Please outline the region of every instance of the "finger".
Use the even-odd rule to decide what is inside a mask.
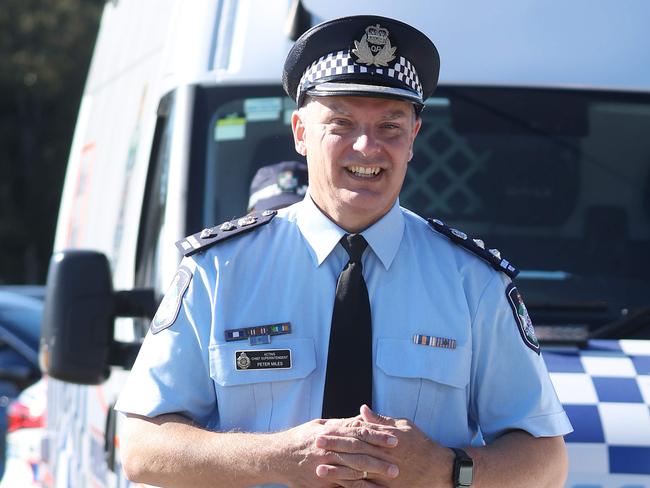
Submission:
[[[319,448],[335,452],[350,453],[379,454],[378,448],[393,448],[397,446],[398,442],[398,438],[390,434],[385,434],[384,438],[382,434],[378,433],[370,439],[366,436],[365,440],[350,436],[326,435],[319,435],[316,439],[315,445]]]
[[[368,472],[358,471],[350,468],[336,465],[318,465],[316,471],[316,473],[319,478],[335,483],[341,486],[362,487],[370,487],[379,486],[374,479],[375,474]]]
[[[391,425],[391,426],[395,424],[394,419],[374,412],[371,408],[364,404],[360,409],[360,414],[363,420],[367,422],[383,425]]]
[[[398,442],[398,438],[393,434],[389,432],[372,429],[362,425],[344,430],[323,434],[316,437],[316,446],[320,448],[343,452],[355,452],[364,451],[365,445],[381,447],[387,447],[391,448],[397,446]]]
[[[320,478],[335,481],[337,482],[351,480],[358,480],[363,479],[363,473],[348,467],[343,466],[322,464],[317,466],[316,471],[316,475]]]
[[[384,485],[381,485],[374,481],[369,479],[364,480],[346,481],[340,481],[337,485],[343,488],[384,488]]]
[[[341,481],[337,486],[344,488],[384,488],[384,485],[377,484],[376,482],[369,480],[358,480],[356,481]]]
[[[322,425],[328,428],[348,427],[362,425],[364,422],[360,415],[358,415],[354,417],[340,419],[336,418],[328,419],[322,419],[318,422]]]
[[[362,474],[366,472],[368,477],[376,477],[392,479],[399,475],[399,470],[398,466],[390,462],[369,455],[359,454],[336,453],[330,452],[323,459],[325,463],[318,466],[326,466],[322,468],[317,467],[316,474],[327,479],[337,479],[352,480],[362,478]]]

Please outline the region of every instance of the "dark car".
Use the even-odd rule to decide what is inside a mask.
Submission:
[[[42,295],[37,288],[29,288],[21,289],[17,288],[0,288],[0,478],[4,472],[6,452],[6,436],[8,427],[7,408],[12,399],[16,398],[20,392],[39,379],[41,375],[38,364],[38,349],[43,306]]]

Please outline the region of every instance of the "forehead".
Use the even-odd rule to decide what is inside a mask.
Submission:
[[[374,117],[385,117],[389,118],[408,117],[414,115],[414,109],[411,103],[403,101],[383,98],[365,97],[341,96],[330,96],[326,97],[313,97],[308,106],[319,113],[336,113],[344,115],[371,115]]]

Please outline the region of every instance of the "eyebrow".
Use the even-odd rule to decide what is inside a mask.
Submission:
[[[351,113],[339,105],[335,104],[333,104],[328,108],[332,111],[338,114],[343,115],[351,115]]]
[[[407,117],[408,115],[405,110],[400,109],[396,109],[387,114],[385,118],[390,120],[399,119],[397,118]]]

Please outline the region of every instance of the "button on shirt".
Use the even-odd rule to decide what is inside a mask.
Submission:
[[[321,417],[331,318],[337,276],[349,258],[338,242],[346,232],[323,215],[308,196],[301,202],[281,211],[271,222],[247,234],[224,241],[180,263],[193,274],[174,324],[159,333],[148,334],[115,409],[151,417],[167,413],[179,413],[212,430],[278,431]],[[410,419],[432,439],[448,447],[490,442],[509,429],[522,429],[535,436],[558,436],[572,430],[551,383],[542,358],[523,343],[505,293],[509,278],[488,266],[485,262],[431,229],[425,220],[396,204],[382,219],[361,233],[369,244],[362,259],[372,312],[373,344],[373,405],[376,412],[393,417]],[[236,368],[236,351],[290,349],[292,368],[244,370]],[[291,333],[272,337],[270,344],[251,345],[246,341],[225,342],[225,330],[290,322]],[[414,344],[413,336],[419,334],[455,340],[455,349]]]

